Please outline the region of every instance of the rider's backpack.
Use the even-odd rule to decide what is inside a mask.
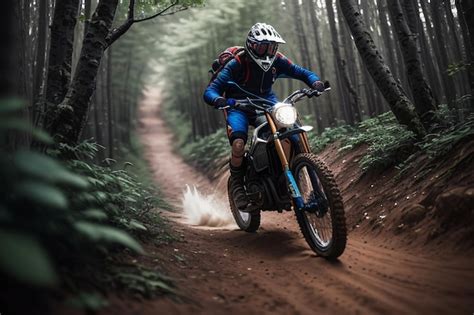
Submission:
[[[245,48],[241,46],[234,46],[226,49],[219,54],[217,58],[213,62],[209,71],[212,75],[210,82],[211,83],[225,66],[228,63],[235,58],[240,64],[242,62],[241,59],[245,53]]]

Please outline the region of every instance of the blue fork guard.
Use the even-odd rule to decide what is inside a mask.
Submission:
[[[285,174],[289,184],[289,188],[294,202],[298,210],[302,210],[305,206],[304,201],[302,197],[293,175],[291,171],[287,168],[285,171]]]

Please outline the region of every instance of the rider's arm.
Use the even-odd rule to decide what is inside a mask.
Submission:
[[[206,89],[203,96],[205,102],[211,106],[215,106],[217,99],[221,98],[227,87],[227,81],[234,81],[234,74],[238,69],[240,65],[237,60],[234,59],[227,63],[225,67],[221,70],[217,77],[212,81]]]
[[[280,53],[278,53],[277,57],[274,64],[276,68],[279,77],[284,77],[284,76],[300,80],[304,82],[309,86],[312,87],[315,82],[320,80],[319,76],[313,72],[306,69],[293,63],[287,57]]]

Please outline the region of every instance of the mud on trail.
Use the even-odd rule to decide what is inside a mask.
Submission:
[[[346,251],[337,262],[329,262],[316,256],[308,247],[299,231],[293,213],[289,212],[281,214],[266,212],[262,214],[262,225],[258,233],[251,234],[239,231],[234,224],[218,228],[191,225],[183,212],[166,214],[181,240],[163,247],[149,249],[168,259],[162,266],[168,274],[176,279],[177,288],[186,299],[179,301],[167,297],[139,302],[117,299],[103,313],[138,314],[264,314],[331,314],[335,313],[374,314],[472,314],[474,310],[474,262],[472,253],[443,255],[420,246],[407,249],[394,242],[388,243],[386,237],[372,237],[366,233],[350,232]],[[218,192],[223,183],[211,182],[188,165],[173,151],[173,137],[160,115],[160,104],[159,90],[150,89],[141,105],[139,132],[154,176],[168,199],[180,208],[186,185],[195,185],[203,196],[196,196],[192,191],[188,193],[187,207],[196,207],[203,204],[223,212],[215,218],[210,214],[197,224],[204,225],[226,225],[230,216],[225,199],[226,195]],[[213,199],[204,199],[206,195],[217,196]],[[334,167],[335,173],[342,170]],[[322,158],[331,159],[327,154]]]

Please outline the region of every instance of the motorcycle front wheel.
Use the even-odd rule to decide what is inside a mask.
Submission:
[[[311,204],[318,205],[310,210],[301,210],[295,209],[296,218],[302,233],[306,241],[313,251],[319,255],[328,259],[335,259],[343,253],[346,245],[347,237],[344,209],[342,198],[339,190],[332,174],[325,164],[313,154],[309,153],[303,153],[296,156],[292,164],[292,168],[293,174],[305,204]]]
[[[227,190],[228,192],[228,197],[231,211],[235,221],[239,228],[244,231],[249,232],[255,232],[259,229],[261,216],[260,210],[256,210],[251,212],[243,212],[239,210],[234,203],[234,199],[230,191],[230,178],[229,178]]]

